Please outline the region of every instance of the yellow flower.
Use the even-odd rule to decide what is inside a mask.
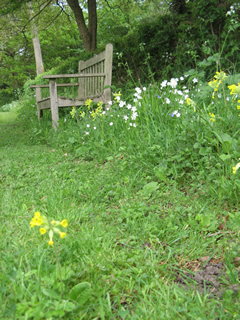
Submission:
[[[65,232],[59,232],[60,237],[63,238],[67,235],[66,234]]]
[[[40,218],[41,216],[40,212],[38,211],[34,213],[34,217],[36,218]]]
[[[53,240],[49,240],[48,243],[50,246],[54,244]]]
[[[210,117],[210,121],[215,122],[215,115],[213,113],[209,113]]]
[[[33,216],[35,217],[31,219],[30,226],[31,228],[35,226],[40,226],[43,222],[41,215],[40,217],[36,216]]]
[[[236,85],[234,84],[227,87],[231,90],[230,95],[232,95],[236,89]]]
[[[236,174],[236,172],[240,167],[240,162],[236,165],[236,166],[232,168],[233,170],[233,174]],[[238,159],[240,160],[240,158]]]
[[[57,222],[54,220],[52,220],[51,223],[53,225],[55,225]]]
[[[47,231],[47,229],[45,228],[40,228],[40,230],[39,230],[42,235],[46,233]]]
[[[30,222],[30,227],[33,228],[36,224],[34,220],[32,219]]]
[[[61,221],[60,223],[61,227],[62,225],[65,229],[68,225],[67,219],[65,219]]]

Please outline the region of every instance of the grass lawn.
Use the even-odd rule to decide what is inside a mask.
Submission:
[[[239,217],[236,206],[209,196],[208,186],[198,182],[192,184],[163,181],[154,182],[144,168],[131,160],[131,155],[123,150],[121,154],[115,155],[104,160],[84,157],[50,145],[33,143],[29,133],[20,122],[16,121],[14,113],[0,113],[0,180],[1,186],[0,201],[1,215],[0,232],[1,236],[0,283],[0,319],[144,319],[240,319],[239,288]],[[38,227],[30,228],[30,221],[37,210],[51,221],[67,219],[66,237],[62,238],[54,234],[54,246],[48,246],[48,234],[40,234]]]

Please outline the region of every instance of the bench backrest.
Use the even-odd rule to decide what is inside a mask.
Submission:
[[[94,74],[99,73],[105,75],[95,77],[95,76],[84,78],[79,78],[78,83],[79,81],[79,85],[78,96],[79,100],[85,100],[88,98],[94,99],[99,97],[99,100],[103,100],[104,103],[108,102],[111,98],[111,88],[105,88],[105,86],[111,86],[112,70],[113,48],[112,44],[107,44],[105,49],[106,50],[102,52],[86,61],[79,61],[79,73],[84,74]]]

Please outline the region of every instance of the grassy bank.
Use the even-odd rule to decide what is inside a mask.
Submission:
[[[224,100],[212,105],[211,91],[208,104],[197,99],[197,91],[180,93],[173,90],[176,83],[172,80],[159,88],[138,88],[133,95],[132,102],[125,102],[119,92],[114,95],[111,108],[107,110],[88,102],[85,108],[62,114],[59,128],[55,133],[51,128],[46,114],[41,124],[29,126],[11,119],[11,114],[0,116],[1,142],[0,164],[1,198],[1,303],[3,307],[0,316],[4,319],[222,319],[238,319],[239,309],[239,278],[238,273],[239,243],[238,172],[234,175],[231,171],[239,156],[238,134],[239,120],[235,101],[230,101],[227,109]],[[37,211],[48,218],[49,223],[30,228],[30,222]],[[61,234],[55,230],[52,246],[49,230],[66,219],[69,223],[66,228],[59,227]],[[22,113],[22,119],[28,113],[26,106]],[[41,227],[47,231],[38,232]]]

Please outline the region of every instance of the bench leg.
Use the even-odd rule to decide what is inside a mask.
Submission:
[[[37,112],[39,122],[40,120],[43,115],[43,110],[41,109],[40,108],[37,103]]]
[[[59,116],[58,115],[58,105],[57,90],[56,79],[51,79],[49,83],[50,95],[51,112],[52,116],[52,124],[54,129],[56,130],[58,125]]]

